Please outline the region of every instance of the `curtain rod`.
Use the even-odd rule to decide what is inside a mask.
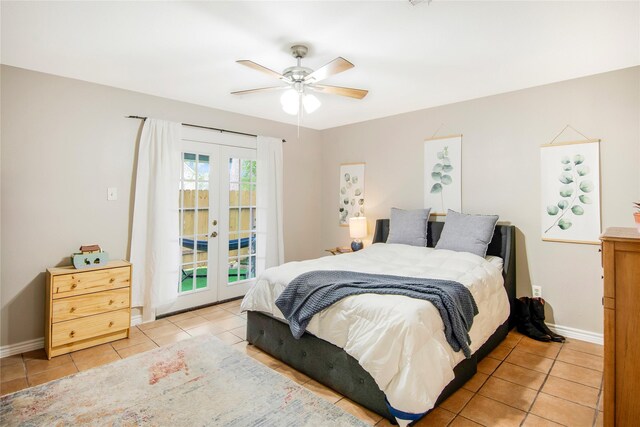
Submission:
[[[252,134],[236,131],[217,128],[199,125],[184,123],[181,124],[184,126],[206,129],[211,130],[222,132],[235,134],[253,137],[257,137],[259,135]],[[147,117],[131,115],[125,117],[127,118],[138,119],[144,120],[143,121],[147,119]],[[284,143],[287,141],[283,138],[282,141]]]

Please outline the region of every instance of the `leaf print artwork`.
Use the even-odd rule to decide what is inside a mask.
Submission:
[[[431,174],[432,179],[436,181],[432,186],[430,192],[434,194],[440,193],[443,210],[445,208],[443,193],[445,186],[452,184],[453,180],[451,176],[448,173],[452,171],[453,167],[449,158],[448,146],[445,146],[442,151],[437,152],[436,157],[440,162],[436,163],[433,167]]]
[[[601,194],[600,185],[600,139],[588,139],[583,141],[554,141],[540,146],[540,202],[538,210],[540,235],[543,241],[573,243],[600,244],[601,226],[600,203]]]
[[[573,225],[572,221],[578,221],[585,213],[585,206],[592,203],[591,199],[586,193],[592,192],[594,188],[593,182],[589,179],[582,178],[590,174],[590,169],[585,163],[585,156],[581,154],[576,154],[571,158],[568,156],[563,156],[560,160],[560,168],[561,172],[558,176],[558,181],[561,185],[558,188],[558,195],[562,198],[554,204],[546,206],[546,212],[548,216],[555,219],[551,224],[544,232],[545,234],[555,227],[561,230],[569,230]]]
[[[339,225],[344,226],[348,226],[350,217],[357,217],[364,216],[365,188],[364,181],[365,163],[353,163],[351,164],[344,164],[340,165],[340,178],[338,212]]]
[[[445,137],[435,137],[424,141],[424,185],[423,189],[424,199],[424,208],[429,208],[432,215],[446,215],[449,209],[457,211],[462,211],[461,200],[462,193],[461,182],[461,172],[462,135],[454,135]]]

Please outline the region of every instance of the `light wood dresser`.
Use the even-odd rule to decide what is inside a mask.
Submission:
[[[601,238],[604,274],[604,423],[606,427],[639,425],[640,421],[640,235],[635,228],[608,228]]]
[[[45,320],[45,348],[48,358],[127,337],[129,336],[130,319],[131,279],[132,266],[128,261],[114,260],[103,266],[81,269],[70,267],[51,268],[47,270]]]

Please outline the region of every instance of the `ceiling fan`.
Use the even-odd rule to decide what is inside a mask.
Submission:
[[[263,92],[286,90],[281,97],[282,109],[289,114],[296,115],[303,109],[307,114],[315,111],[320,105],[318,98],[307,92],[312,91],[361,99],[367,95],[367,90],[318,84],[321,81],[331,76],[342,72],[354,67],[352,63],[341,57],[337,58],[315,71],[301,65],[301,60],[308,54],[308,47],[303,45],[293,45],[291,49],[291,54],[297,61],[297,65],[285,69],[281,74],[261,65],[249,60],[241,60],[235,61],[238,63],[278,79],[287,84],[286,86],[275,86],[230,92],[235,95],[242,95]]]

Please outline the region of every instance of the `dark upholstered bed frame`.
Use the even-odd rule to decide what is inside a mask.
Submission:
[[[357,360],[338,347],[307,332],[298,340],[293,337],[288,325],[282,321],[264,313],[249,310],[247,328],[247,341],[303,373],[367,408],[383,416],[395,424],[395,420],[385,403],[385,395],[379,388],[369,373],[364,370]],[[513,322],[511,315],[471,357],[460,362],[454,369],[455,378],[447,385],[438,398],[438,404],[451,395],[476,373],[477,363],[494,349],[506,336]],[[504,261],[503,274],[512,314],[516,287],[515,278],[515,227],[507,225],[497,225],[487,254],[501,257]],[[427,247],[434,247],[440,237],[444,223],[429,221]],[[377,220],[373,243],[386,242],[389,231],[389,219]]]

